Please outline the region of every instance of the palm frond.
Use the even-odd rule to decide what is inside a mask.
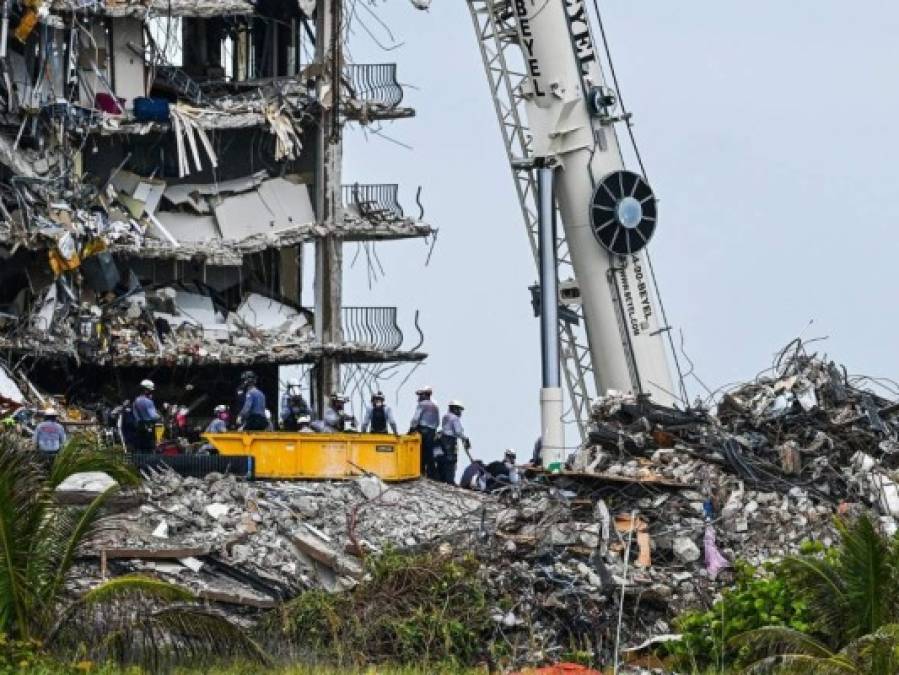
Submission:
[[[139,474],[125,462],[121,453],[103,445],[95,434],[77,434],[71,438],[55,459],[51,468],[48,481],[51,489],[55,489],[67,478],[74,474],[88,472],[105,472],[124,487],[139,484]]]
[[[208,665],[215,661],[238,658],[267,664],[268,658],[257,644],[239,627],[217,612],[196,604],[174,604],[138,593],[130,595],[128,603],[120,602],[121,595],[117,592],[95,594],[90,603],[78,602],[48,644],[60,654],[80,650],[92,660],[98,662],[112,661],[122,665],[136,665],[150,672],[159,672],[173,666]],[[99,602],[99,595],[105,595],[105,601]]]
[[[846,593],[845,582],[839,571],[826,559],[803,555],[788,557],[783,562],[782,569],[787,576],[791,585],[807,602],[810,612],[815,618],[817,628],[827,635],[832,646],[837,646],[843,643],[847,613],[850,609],[851,603]]]
[[[50,585],[47,590],[47,605],[52,606],[54,600],[61,591],[76,554],[86,537],[90,534],[103,507],[111,496],[119,490],[119,485],[115,484],[106,489],[103,493],[94,498],[87,508],[82,511],[76,524],[66,540],[65,546],[59,559],[55,561],[56,567],[56,572]]]
[[[839,656],[827,657],[817,657],[806,654],[792,654],[788,653],[765,657],[747,666],[742,672],[746,675],[768,675],[772,673],[777,673],[785,675],[871,675],[861,670],[853,663]]]
[[[732,647],[748,647],[755,653],[775,651],[779,654],[791,653],[796,654],[803,654],[817,658],[829,658],[837,655],[826,644],[804,633],[787,627],[777,626],[768,626],[740,633],[728,640],[728,645]]]
[[[187,602],[196,600],[196,596],[188,589],[165,581],[142,575],[133,574],[111,579],[89,591],[81,598],[80,602],[86,605],[91,605],[116,601],[128,597],[139,595],[143,597],[159,601],[178,602]]]
[[[28,565],[35,539],[35,535],[44,520],[51,501],[43,481],[42,469],[35,455],[20,438],[10,433],[0,433],[0,631],[27,638],[30,631],[30,622],[35,599],[28,574]]]
[[[841,542],[838,548],[837,564],[850,610],[844,620],[844,634],[849,639],[872,633],[888,622],[896,599],[890,592],[893,582],[888,555],[890,546],[865,514],[850,523],[838,520],[837,528],[841,536]]]
[[[849,643],[840,653],[848,659],[863,666],[864,671],[870,675],[894,675],[899,669],[899,624],[886,624],[875,632],[863,636]]]
[[[205,608],[191,607],[167,607],[155,613],[153,618],[163,627],[169,635],[192,653],[201,656],[211,654],[221,656],[248,658],[261,663],[267,663],[269,659],[258,644],[249,637],[247,633],[220,614]]]

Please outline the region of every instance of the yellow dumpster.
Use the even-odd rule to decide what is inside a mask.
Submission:
[[[262,432],[235,432],[203,435],[222,455],[246,455],[254,458],[254,473],[257,478],[288,479],[343,479],[371,472],[386,481],[401,481],[420,477],[420,437],[416,435],[399,436],[375,434]]]

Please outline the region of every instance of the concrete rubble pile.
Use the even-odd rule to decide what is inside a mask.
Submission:
[[[458,490],[429,480],[387,486],[374,476],[345,482],[248,482],[214,473],[202,479],[182,477],[168,470],[148,472],[135,505],[104,520],[100,535],[91,543],[74,591],[94,585],[103,573],[146,572],[189,587],[205,598],[232,608],[267,608],[306,589],[346,590],[354,586],[362,574],[361,554],[382,552],[386,546],[409,549],[474,530],[492,510],[493,501],[486,496]]]
[[[532,471],[546,489],[525,495],[498,513],[495,533],[502,545],[493,547],[488,574],[504,589],[517,591],[522,601],[514,611],[496,616],[507,638],[531,658],[549,657],[572,636],[593,636],[592,645],[610,657],[624,594],[621,644],[627,647],[670,638],[673,617],[684,610],[707,607],[730,582],[733,563],[739,559],[756,566],[797,552],[806,540],[831,545],[836,539],[834,516],[870,510],[886,533],[896,532],[899,513],[896,443],[899,426],[893,417],[899,406],[877,392],[879,380],[851,376],[834,363],[808,353],[796,342],[781,354],[772,373],[724,394],[713,411],[699,406],[687,412],[659,407],[636,397],[611,394],[594,404],[594,427],[588,444],[570,457],[564,473],[554,476]]]
[[[887,532],[895,531],[899,509],[896,404],[874,391],[875,381],[849,377],[843,369],[794,345],[770,374],[723,394],[714,409],[669,410],[638,398],[612,394],[595,403],[591,441],[571,456],[565,471],[553,475],[531,466],[524,483],[484,495],[423,480],[386,486],[374,477],[341,483],[317,482],[289,483],[247,482],[214,474],[201,481],[165,473],[149,475],[141,504],[112,517],[91,549],[80,585],[91,585],[102,575],[144,570],[186,584],[208,598],[232,607],[265,608],[308,588],[351,589],[361,576],[363,555],[390,546],[406,551],[438,546],[455,553],[473,552],[481,562],[480,575],[492,600],[497,634],[511,646],[516,664],[559,659],[576,643],[611,658],[621,615],[621,648],[636,653],[655,642],[672,638],[674,617],[684,610],[707,607],[731,581],[733,564],[739,560],[758,565],[799,551],[804,541],[835,542],[834,516],[869,509]]]

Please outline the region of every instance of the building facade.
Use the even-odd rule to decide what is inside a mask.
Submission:
[[[403,336],[393,307],[343,307],[343,249],[346,244],[432,236],[433,228],[401,208],[396,184],[356,184],[341,175],[345,126],[410,116],[393,64],[353,64],[344,59],[343,0],[28,0],[10,3],[0,51],[0,352],[14,369],[42,389],[82,404],[126,399],[140,380],[149,377],[160,387],[160,397],[203,412],[227,398],[242,370],[256,370],[271,399],[276,395],[281,367],[303,365],[315,407],[345,384],[347,369],[365,364],[421,361],[422,335]],[[314,268],[313,302],[303,305],[305,266]]]

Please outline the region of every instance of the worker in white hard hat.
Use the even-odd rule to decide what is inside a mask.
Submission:
[[[223,404],[216,405],[213,412],[214,416],[212,420],[206,428],[206,433],[226,433],[228,429],[229,411],[227,406]]]
[[[152,452],[156,446],[155,426],[161,421],[161,417],[156,408],[153,398],[155,390],[155,385],[150,379],[144,379],[139,385],[140,393],[135,399],[132,405],[132,412],[136,426],[136,438],[135,449],[140,452]]]
[[[464,406],[459,400],[451,400],[448,405],[448,411],[443,417],[441,429],[440,445],[436,447],[434,453],[440,481],[454,485],[458,453],[458,443],[461,442],[466,450],[470,449],[471,445],[468,437],[465,433],[461,421]]]
[[[298,418],[304,416],[311,416],[311,409],[302,394],[300,379],[292,378],[287,383],[287,387],[281,399],[280,416],[280,430],[293,432],[298,430]]]
[[[416,390],[418,402],[416,409],[410,424],[409,433],[418,433],[421,437],[421,474],[435,480],[440,479],[434,457],[434,450],[437,430],[440,424],[440,416],[438,407],[432,400],[433,390],[431,386],[426,386]]]
[[[35,449],[48,456],[55,457],[58,452],[64,447],[66,440],[66,432],[63,426],[58,422],[58,412],[52,408],[47,408],[43,413],[44,420],[36,426],[33,435],[33,440],[35,445]]]
[[[299,433],[315,433],[311,426],[312,424],[312,419],[311,415],[301,415],[297,420],[297,427],[296,431]]]
[[[213,418],[205,429],[205,433],[213,434],[228,433],[228,424],[230,416],[228,406],[220,404],[215,406],[213,413]],[[217,452],[211,443],[205,442],[199,449],[200,454],[212,454]]]
[[[386,434],[391,429],[394,435],[398,434],[398,427],[394,418],[392,410],[386,403],[385,395],[382,392],[378,391],[372,394],[371,401],[371,405],[367,408],[361,429],[363,433],[369,432],[373,433]]]
[[[506,470],[506,475],[509,483],[516,484],[520,482],[520,474],[517,465],[517,452],[512,448],[507,448],[504,454],[503,464]]]
[[[343,432],[355,426],[355,418],[346,412],[345,409],[347,398],[343,393],[336,392],[331,395],[328,408],[325,410],[323,418],[323,430],[327,433],[336,433]]]

